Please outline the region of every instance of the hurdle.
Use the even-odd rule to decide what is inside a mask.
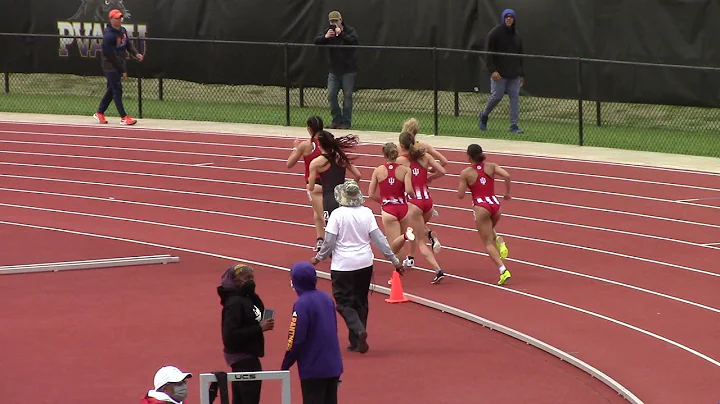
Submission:
[[[164,254],[164,255],[141,256],[92,260],[74,261],[33,264],[5,266],[0,266],[0,275],[5,274],[13,274],[42,272],[54,272],[70,270],[94,269],[123,266],[131,266],[157,264],[165,264],[179,261],[179,257]]]
[[[227,378],[228,384],[235,382],[242,382],[266,380],[281,380],[281,404],[291,404],[290,371],[259,371],[257,372],[227,372]],[[212,373],[203,373],[199,375],[200,383],[200,404],[210,404],[210,384],[217,381],[216,376]]]

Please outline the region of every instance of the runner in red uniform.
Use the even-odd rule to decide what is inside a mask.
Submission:
[[[383,147],[383,154],[387,162],[375,168],[370,181],[368,192],[369,198],[381,204],[381,215],[384,231],[390,243],[393,253],[397,254],[402,248],[407,240],[414,241],[414,229],[422,219],[417,215],[410,215],[406,195],[412,192],[411,172],[407,167],[397,164],[396,160],[398,156],[397,146],[392,142],[388,142]],[[405,233],[401,232],[403,227],[407,229]]]
[[[505,190],[504,199],[511,200],[510,192],[511,182],[510,174],[504,169],[495,163],[484,162],[486,158],[481,147],[476,144],[471,144],[467,149],[468,160],[471,166],[464,169],[460,174],[460,179],[458,189],[458,198],[463,199],[469,187],[472,198],[473,211],[477,230],[485,246],[489,256],[497,267],[500,273],[499,285],[503,285],[512,276],[503,263],[503,258],[507,256],[507,249],[504,242],[497,234],[494,229],[501,216],[500,202],[495,195],[494,182],[495,175],[505,180]]]
[[[293,151],[289,157],[287,163],[287,168],[292,169],[302,156],[305,167],[305,181],[307,186],[309,179],[309,170],[310,164],[314,158],[320,156],[322,152],[317,139],[317,134],[323,130],[323,120],[318,116],[312,116],[307,119],[306,126],[311,139],[305,140],[295,139]],[[312,191],[308,190],[308,197],[312,205],[317,238],[314,251],[318,251],[323,242],[324,233],[323,196],[322,183],[318,175]]]
[[[417,245],[425,245],[427,239],[431,233],[425,225],[433,217],[433,204],[431,195],[427,184],[446,173],[443,167],[422,149],[416,148],[411,134],[407,132],[402,132],[399,137],[400,149],[402,154],[398,157],[397,162],[410,169],[411,173],[413,192],[410,196],[409,203],[409,209],[413,215],[416,209],[423,218],[422,228],[416,230],[416,241],[410,244],[409,253],[404,262],[404,266],[412,267],[414,263],[414,253]],[[432,282],[437,284],[445,275],[437,264],[431,249],[426,252],[421,249],[421,253],[434,267],[436,275]],[[428,176],[428,171],[430,167],[434,168],[432,174]]]

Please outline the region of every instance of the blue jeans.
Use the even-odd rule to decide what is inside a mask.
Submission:
[[[353,95],[355,80],[357,76],[357,72],[347,73],[341,75],[337,75],[333,73],[328,73],[328,101],[330,106],[332,118],[332,126],[342,125],[351,126],[353,105]],[[338,94],[341,87],[343,91],[343,106],[341,111],[338,100]]]
[[[520,77],[515,78],[511,79],[502,78],[497,82],[490,78],[491,95],[486,104],[484,109],[479,116],[484,117],[488,117],[489,115],[502,99],[505,93],[507,93],[510,101],[510,126],[517,126],[519,118],[519,104],[520,82]]]
[[[107,85],[107,89],[101,101],[97,112],[105,113],[110,103],[113,99],[121,118],[127,115],[123,105],[122,96],[122,82],[121,73],[117,72],[106,72]]]

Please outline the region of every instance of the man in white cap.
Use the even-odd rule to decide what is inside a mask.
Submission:
[[[149,390],[145,397],[141,400],[141,404],[164,404],[168,403],[179,404],[183,404],[183,400],[187,397],[188,393],[186,380],[192,377],[192,373],[186,373],[173,366],[164,366],[157,371],[154,377],[154,390]]]

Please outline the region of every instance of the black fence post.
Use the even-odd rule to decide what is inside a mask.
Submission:
[[[582,84],[582,59],[577,57],[577,81],[578,103],[578,108],[579,130],[579,145],[583,146],[584,142],[583,123],[583,107]]]
[[[432,51],[433,67],[433,90],[434,118],[434,135],[437,136],[439,132],[438,127],[439,127],[438,96],[438,80],[438,67],[437,48],[434,47]]]
[[[143,118],[142,98],[142,69],[140,69],[139,68],[137,77],[138,103],[138,118]]]
[[[460,109],[459,102],[459,93],[458,91],[454,91],[454,116],[457,117],[459,116]]]
[[[284,68],[286,81],[285,86],[285,93],[286,119],[286,126],[290,126],[291,122],[290,111],[290,88],[291,84],[289,66],[289,47],[288,43],[284,43]]]
[[[158,79],[158,91],[159,99],[161,102],[164,98],[164,90],[163,79],[164,78],[160,77]]]
[[[4,73],[4,91],[6,94],[9,93],[9,88],[10,90],[9,83],[9,73],[10,72],[6,71]]]
[[[601,103],[598,99],[596,102],[596,124],[598,127],[602,126],[601,111]]]

